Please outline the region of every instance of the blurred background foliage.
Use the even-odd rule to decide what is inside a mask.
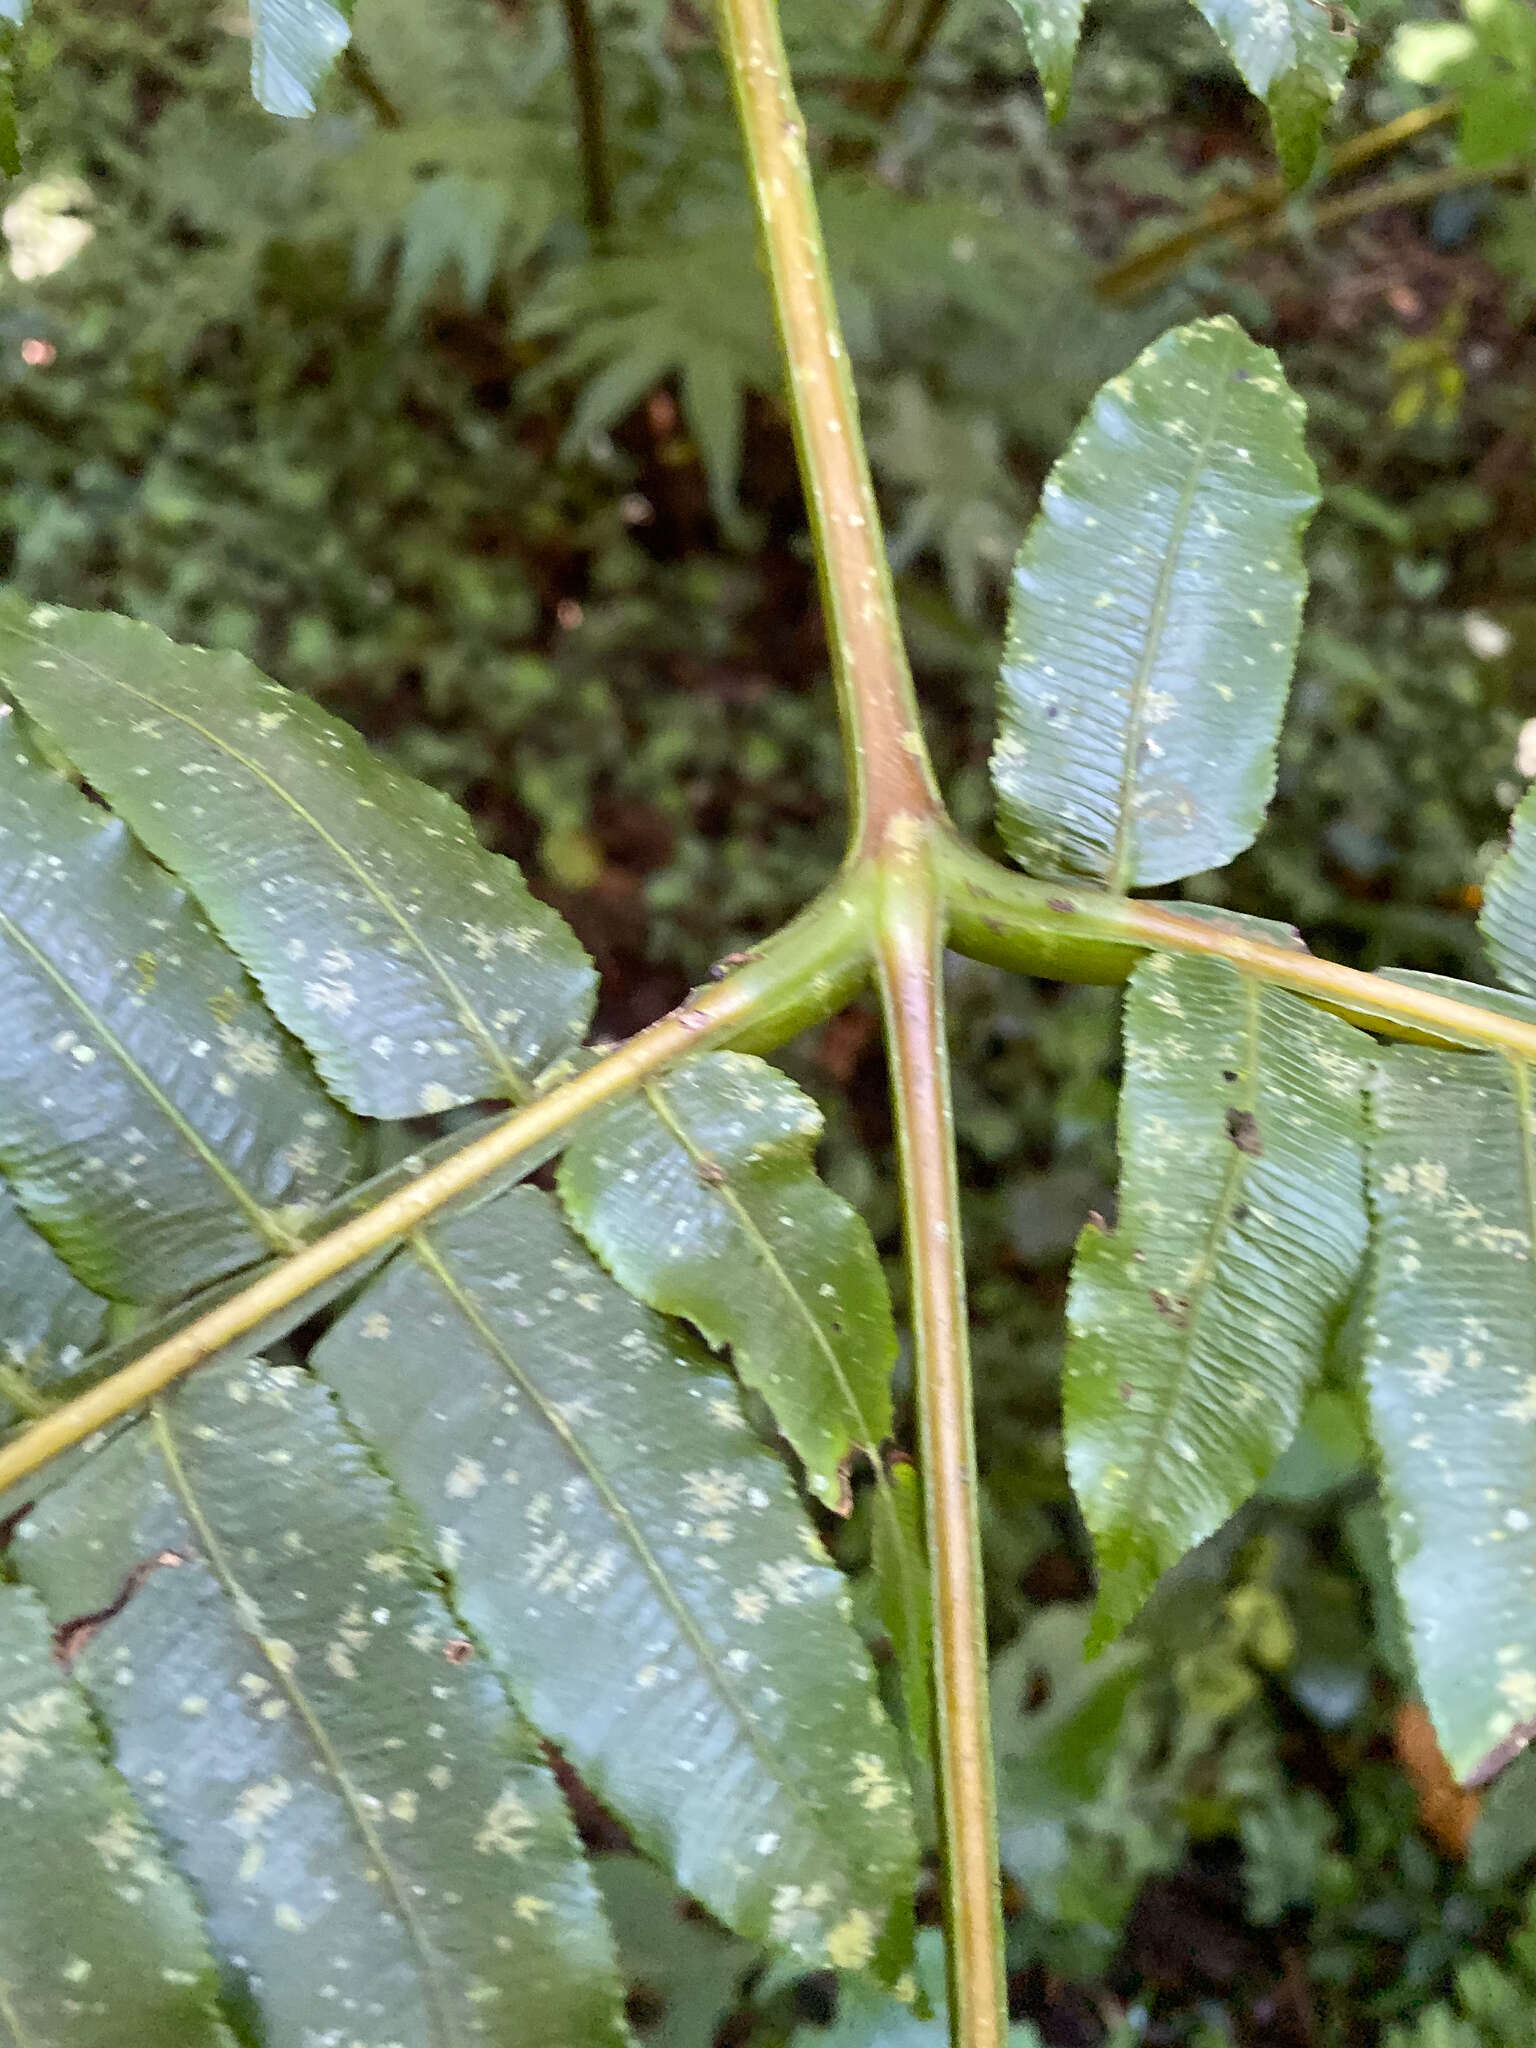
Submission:
[[[579,928],[605,972],[605,1030],[630,1031],[803,902],[840,854],[840,756],[767,305],[707,10],[690,0],[595,0],[612,184],[595,230],[572,111],[563,8],[544,0],[356,0],[354,46],[308,124],[276,122],[248,98],[249,22],[215,0],[41,0],[15,58],[25,172],[9,184],[0,311],[0,545],[8,577],[38,596],[135,613],[180,638],[241,649],[454,795]],[[1313,590],[1272,821],[1253,853],[1185,893],[1298,924],[1335,958],[1481,976],[1471,923],[1481,877],[1536,760],[1536,208],[1520,170],[1536,142],[1536,28],[1526,0],[1365,0],[1359,63],[1331,134],[1355,136],[1453,89],[1465,108],[1372,167],[1381,202],[1346,181],[1259,212],[1138,294],[1122,263],[1227,196],[1259,198],[1272,171],[1266,127],[1184,0],[1106,0],[1092,11],[1070,113],[1048,130],[1007,0],[957,0],[924,11],[913,75],[878,54],[879,0],[785,0],[786,24],[821,169],[829,235],[934,749],[960,822],[988,833],[985,766],[1006,572],[1046,469],[1096,385],[1174,319],[1228,309],[1277,349],[1308,404],[1326,498],[1309,543]],[[1416,1709],[1380,1564],[1384,1537],[1355,1415],[1326,1391],[1263,1497],[1170,1583],[1129,1645],[1082,1664],[1085,1549],[1068,1500],[1055,1419],[1065,1270],[1084,1216],[1113,1198],[1114,993],[1028,985],[958,962],[952,992],[970,1239],[1010,1946],[1020,2043],[1282,2048],[1529,2048],[1536,2039],[1536,1902],[1526,1908],[1533,1781],[1485,1814],[1443,1781]],[[933,2024],[793,1973],[716,1932],[585,1805],[631,1965],[636,2033],[651,2048],[920,2048]],[[787,1057],[828,1108],[827,1170],[895,1250],[884,1089],[873,1013],[857,1007]],[[859,1515],[828,1538],[859,1569]]]

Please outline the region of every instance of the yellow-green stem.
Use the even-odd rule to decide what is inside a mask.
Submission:
[[[894,818],[941,815],[940,799],[924,747],[859,419],[848,354],[837,316],[807,158],[805,127],[792,87],[774,0],[717,0],[722,43],[740,122],[782,348],[802,477],[813,535],[854,810],[853,843],[857,850],[877,853]]]
[[[1014,873],[950,836],[935,839],[943,865],[950,944],[971,957],[1027,973],[1083,982],[1113,983],[1125,980],[1137,962],[1151,951],[1222,958],[1243,972],[1306,997],[1369,1032],[1473,1050],[1495,1051],[1536,1063],[1536,1024],[1432,990],[1361,972],[1257,936],[1250,928],[1081,885],[1043,884]]]
[[[926,835],[910,849],[892,849],[877,910],[876,973],[886,1026],[915,1339],[917,1404],[933,1616],[937,1787],[944,1860],[950,2027],[954,2048],[1002,2048],[1007,2026],[974,1431],[962,1238],[943,1000],[943,905],[932,845]]]
[[[805,133],[783,49],[775,0],[718,0],[724,52],[735,93],[788,379],[801,470],[816,547],[854,808],[849,861],[876,882],[872,938],[885,1016],[889,1069],[900,1148],[915,1332],[936,1666],[936,1771],[941,1818],[952,2043],[958,2048],[1001,2048],[1006,2022],[981,1568],[957,1191],[942,1014],[941,951],[944,916],[934,842],[951,837],[923,740],[807,161]]]

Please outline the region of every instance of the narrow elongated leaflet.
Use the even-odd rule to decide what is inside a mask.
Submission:
[[[1299,542],[1317,499],[1316,476],[1303,444],[1303,405],[1287,388],[1277,360],[1226,317],[1170,331],[1105,386],[1049,480],[1016,565],[1000,688],[1000,730],[992,765],[1003,838],[1020,865],[1050,877],[1088,877],[1116,890],[1161,884],[1226,862],[1256,836],[1273,788],[1275,746],[1294,658],[1305,585]]]
[[[1528,790],[1513,814],[1508,849],[1492,868],[1485,884],[1479,927],[1495,969],[1506,985],[1527,995],[1536,995],[1536,788]]]
[[[1069,1472],[1095,1542],[1101,1581],[1093,1634],[1102,1643],[1130,1621],[1161,1573],[1216,1530],[1258,1485],[1294,1433],[1304,1397],[1320,1366],[1329,1320],[1344,1304],[1365,1246],[1362,1093],[1370,1040],[1286,992],[1243,978],[1221,961],[1151,956],[1132,975],[1125,1010],[1126,1076],[1121,1099],[1119,1216],[1112,1232],[1091,1221],[1079,1244],[1070,1290],[1065,1402]]]
[[[848,1463],[856,1448],[877,1461],[892,1424],[890,1379],[898,1347],[888,1290],[870,1232],[859,1215],[816,1176],[813,1151],[824,1126],[817,1106],[783,1074],[761,1059],[723,1052],[693,1060],[580,1127],[560,1169],[559,1190],[570,1218],[621,1285],[661,1312],[685,1316],[718,1348],[729,1346],[737,1375],[765,1397],[779,1427],[805,1464],[808,1483],[824,1504],[843,1512],[849,1504]],[[931,1685],[929,1609],[920,1522],[903,1512],[895,1481],[878,1464],[873,1516],[873,1556],[885,1619],[900,1661],[908,1723],[921,1743]]]
[[[262,106],[276,115],[297,118],[315,113],[315,92],[349,39],[350,0],[341,8],[328,0],[250,0],[251,90]]]
[[[861,1217],[817,1177],[813,1154],[824,1124],[816,1104],[779,1071],[758,1058],[719,1052],[689,1062],[581,1126],[560,1167],[559,1192],[577,1229],[623,1286],[663,1313],[686,1316],[716,1348],[729,1347],[738,1376],[763,1395],[823,1503],[846,1507],[848,1461],[855,1447],[874,1453],[891,1429],[890,1377],[898,1347],[888,1290],[872,1239]]]
[[[22,1216],[8,1190],[0,1182],[0,1427],[13,1420],[29,1406],[28,1396],[71,1372],[85,1352],[102,1338],[108,1303],[79,1283],[61,1259]]]
[[[59,1669],[47,1616],[30,1590],[0,1584],[0,2038],[11,2048],[123,2048],[129,2043],[162,2048],[234,2048],[233,2038],[216,2015],[213,1962],[189,1891],[164,1860],[152,1830],[107,1760],[84,1699]]]
[[[1355,38],[1341,11],[1316,0],[1194,0],[1253,93],[1267,102],[1283,172],[1291,184],[1301,184],[1313,167],[1328,111],[1342,91],[1355,51]]]
[[[841,1587],[778,1462],[751,1435],[734,1387],[684,1334],[632,1300],[594,1263],[545,1195],[522,1188],[414,1240],[320,1345],[316,1362],[436,1537],[458,1604],[530,1718],[654,1854],[728,1926],[821,1963],[854,1969],[871,1961],[893,1901],[909,1892],[915,1858],[908,1790]]]
[[[1028,46],[1038,74],[1048,112],[1054,121],[1066,112],[1086,0],[1010,0],[1023,23]]]
[[[178,646],[147,624],[0,598],[0,683],[32,714],[156,856],[186,881],[221,934],[251,970],[276,1015],[309,1047],[325,1080],[347,1105],[371,1117],[408,1117],[484,1097],[520,1099],[537,1070],[577,1041],[592,1007],[593,968],[561,918],[530,895],[514,863],[482,849],[459,808],[371,755],[358,735],[234,655]]]
[[[274,1023],[242,969],[178,888],[131,840],[123,824],[106,816],[29,749],[8,706],[0,706],[0,1162],[21,1207],[85,1283],[102,1293],[138,1303],[164,1299],[290,1245],[296,1225],[357,1175],[357,1128],[324,1094],[298,1047]]]
[[[592,2048],[622,2040],[619,1985],[596,1895],[551,1772],[442,1598],[396,1497],[340,1423],[329,1395],[305,1373],[248,1363],[202,1373],[42,1502],[23,1523],[12,1555],[58,1624],[91,1615],[73,1664],[111,1735],[116,1759],[199,1898],[213,1939],[264,2048],[308,2048],[335,2036],[376,2048]]]
[[[1536,1270],[1533,1266],[1533,1203],[1536,1199],[1536,1110],[1530,1066],[1493,1055],[1453,1054],[1403,1047],[1382,1052],[1372,1092],[1371,1196],[1376,1221],[1366,1377],[1398,1584],[1424,1699],[1451,1767],[1463,1781],[1481,1777],[1536,1731]]]

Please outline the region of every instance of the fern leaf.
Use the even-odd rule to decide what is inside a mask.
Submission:
[[[189,1893],[165,1863],[151,1830],[104,1757],[84,1699],[59,1671],[47,1618],[32,1592],[5,1584],[0,1587],[0,1962],[0,2036],[22,2048],[121,2048],[130,2041],[160,2048],[233,2048],[233,2039],[216,2015],[214,1964]]]
[[[713,505],[727,527],[735,520],[741,458],[741,423],[747,390],[776,391],[779,381],[762,278],[754,259],[756,244],[749,220],[733,211],[720,220],[688,223],[644,252],[613,254],[557,271],[529,302],[520,325],[527,336],[554,340],[552,352],[528,387],[535,392],[565,380],[581,386],[564,443],[569,452],[617,424],[645,394],[671,377],[677,378],[684,414],[708,475]]]
[[[68,1373],[102,1336],[107,1303],[82,1285],[37,1231],[27,1223],[4,1184],[0,1182],[0,1427],[30,1407],[29,1394]]]
[[[1423,1695],[1447,1759],[1462,1780],[1478,1780],[1536,1733],[1536,1296],[1532,1260],[1536,1237],[1536,1106],[1531,1068],[1524,1061],[1401,1047],[1382,1053],[1372,1093],[1371,1196],[1376,1219],[1366,1378],[1397,1576]]]
[[[1296,647],[1305,584],[1298,543],[1316,499],[1316,478],[1302,441],[1302,403],[1289,393],[1276,359],[1224,317],[1171,331],[1106,386],[1046,485],[1042,505],[1018,559],[1000,689],[1001,730],[992,761],[1003,836],[1018,862],[1048,876],[1089,877],[1117,890],[1159,884],[1226,863],[1255,837],[1274,784],[1275,744]]]
[[[251,0],[251,89],[258,102],[270,112],[290,119],[314,114],[316,90],[350,38],[346,11],[327,0]]]
[[[401,225],[400,258],[393,318],[399,327],[420,313],[440,275],[451,266],[458,270],[466,302],[473,307],[483,306],[497,269],[503,235],[512,214],[512,197],[499,182],[447,174],[426,181],[416,195]]]
[[[0,1162],[27,1217],[46,1234],[83,1283],[109,1296],[136,1302],[159,1301],[290,1245],[290,1226],[357,1176],[356,1127],[325,1097],[296,1047],[275,1027],[239,966],[170,880],[100,811],[32,753],[7,707],[0,707]]]
[[[0,602],[0,679],[156,855],[192,888],[217,929],[255,976],[274,1012],[310,1049],[326,1081],[348,1106],[373,1117],[408,1117],[484,1097],[523,1097],[533,1072],[576,1042],[591,1008],[592,965],[560,917],[529,894],[514,863],[485,851],[454,804],[375,759],[358,736],[307,700],[268,681],[239,656],[177,646],[147,624],[6,599]]]
[[[111,1734],[119,1764],[202,1902],[212,1936],[271,2048],[302,2048],[336,2027],[340,1994],[354,2001],[347,2032],[438,2048],[588,2048],[621,2040],[619,1985],[597,1899],[554,1779],[442,1598],[391,1491],[341,1426],[326,1392],[299,1371],[246,1363],[201,1374],[36,1508],[15,1558],[57,1623],[96,1616],[73,1666]]]
[[[1268,104],[1278,155],[1288,182],[1299,185],[1312,170],[1328,111],[1341,92],[1357,46],[1351,29],[1335,26],[1331,8],[1320,0],[1194,0],[1251,90]]]
[[[526,1713],[650,1850],[730,1928],[847,1969],[871,1960],[893,1901],[910,1891],[914,1852],[908,1795],[839,1581],[796,1505],[786,1472],[750,1435],[731,1381],[708,1367],[688,1339],[630,1299],[593,1263],[546,1196],[525,1188],[416,1239],[322,1342],[315,1361],[437,1538],[459,1605]],[[434,1383],[423,1391],[420,1361],[430,1348]]]
[[[419,314],[446,272],[457,270],[466,302],[482,305],[502,263],[530,254],[556,219],[567,196],[558,146],[544,122],[510,116],[503,110],[497,118],[456,117],[408,121],[401,129],[362,129],[339,151],[328,149],[317,167],[317,200],[301,226],[306,240],[317,243],[340,238],[353,243],[356,287],[364,291],[376,284],[389,253],[399,251],[391,322],[399,330]]]
[[[691,1061],[580,1128],[559,1169],[559,1191],[573,1223],[622,1286],[662,1313],[687,1317],[716,1349],[729,1348],[738,1376],[764,1396],[780,1428],[805,1464],[809,1486],[825,1504],[846,1512],[848,1461],[856,1447],[874,1455],[891,1429],[890,1377],[898,1349],[889,1296],[873,1242],[860,1216],[817,1177],[813,1155],[823,1127],[818,1108],[788,1077],[758,1058],[723,1052]]]
[[[1132,976],[1126,1010],[1126,1076],[1120,1108],[1121,1180],[1118,1221],[1112,1234],[1091,1221],[1080,1243],[1071,1285],[1065,1400],[1069,1468],[1101,1566],[1095,1639],[1105,1641],[1130,1621],[1161,1573],[1216,1530],[1257,1487],[1293,1435],[1305,1395],[1320,1365],[1329,1319],[1342,1308],[1366,1243],[1362,1180],[1364,1036],[1295,997],[1240,976],[1224,963],[1151,957]]]

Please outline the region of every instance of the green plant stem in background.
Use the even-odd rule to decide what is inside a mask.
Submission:
[[[1244,227],[1284,212],[1297,196],[1280,176],[1259,181],[1247,192],[1217,198],[1183,228],[1105,269],[1096,280],[1095,293],[1106,302],[1125,301],[1162,283],[1211,241],[1237,236]],[[1460,112],[1460,97],[1452,95],[1405,113],[1357,136],[1330,152],[1315,186],[1371,164],[1419,136],[1449,122]]]
[[[1343,195],[1313,209],[1304,225],[1319,233],[1375,212],[1399,206],[1417,205],[1455,191],[1486,184],[1501,185],[1518,181],[1530,175],[1525,165],[1516,160],[1496,165],[1450,165],[1400,178],[1383,180]],[[1286,231],[1287,223],[1280,219],[1245,231],[1234,238],[1238,246],[1278,237]]]
[[[343,50],[338,61],[338,70],[347,82],[370,107],[380,127],[397,130],[403,123],[401,113],[358,48],[354,38]]]
[[[950,0],[925,0],[908,36],[898,42],[897,33],[908,11],[902,8],[893,24],[882,20],[871,48],[890,51],[892,68],[886,76],[872,82],[860,103],[875,120],[889,120],[913,88],[918,70],[932,46],[950,6]]]
[[[588,0],[564,0],[586,199],[588,225],[598,233],[608,228],[613,222],[612,184],[607,142],[605,101],[599,46]]]
[[[932,834],[893,859],[879,907],[876,969],[886,1027],[917,1364],[917,1405],[933,1617],[938,1800],[945,1857],[950,2025],[957,2048],[1001,2048],[1007,2027],[981,1552],[963,1248],[943,1000],[943,909]]]

